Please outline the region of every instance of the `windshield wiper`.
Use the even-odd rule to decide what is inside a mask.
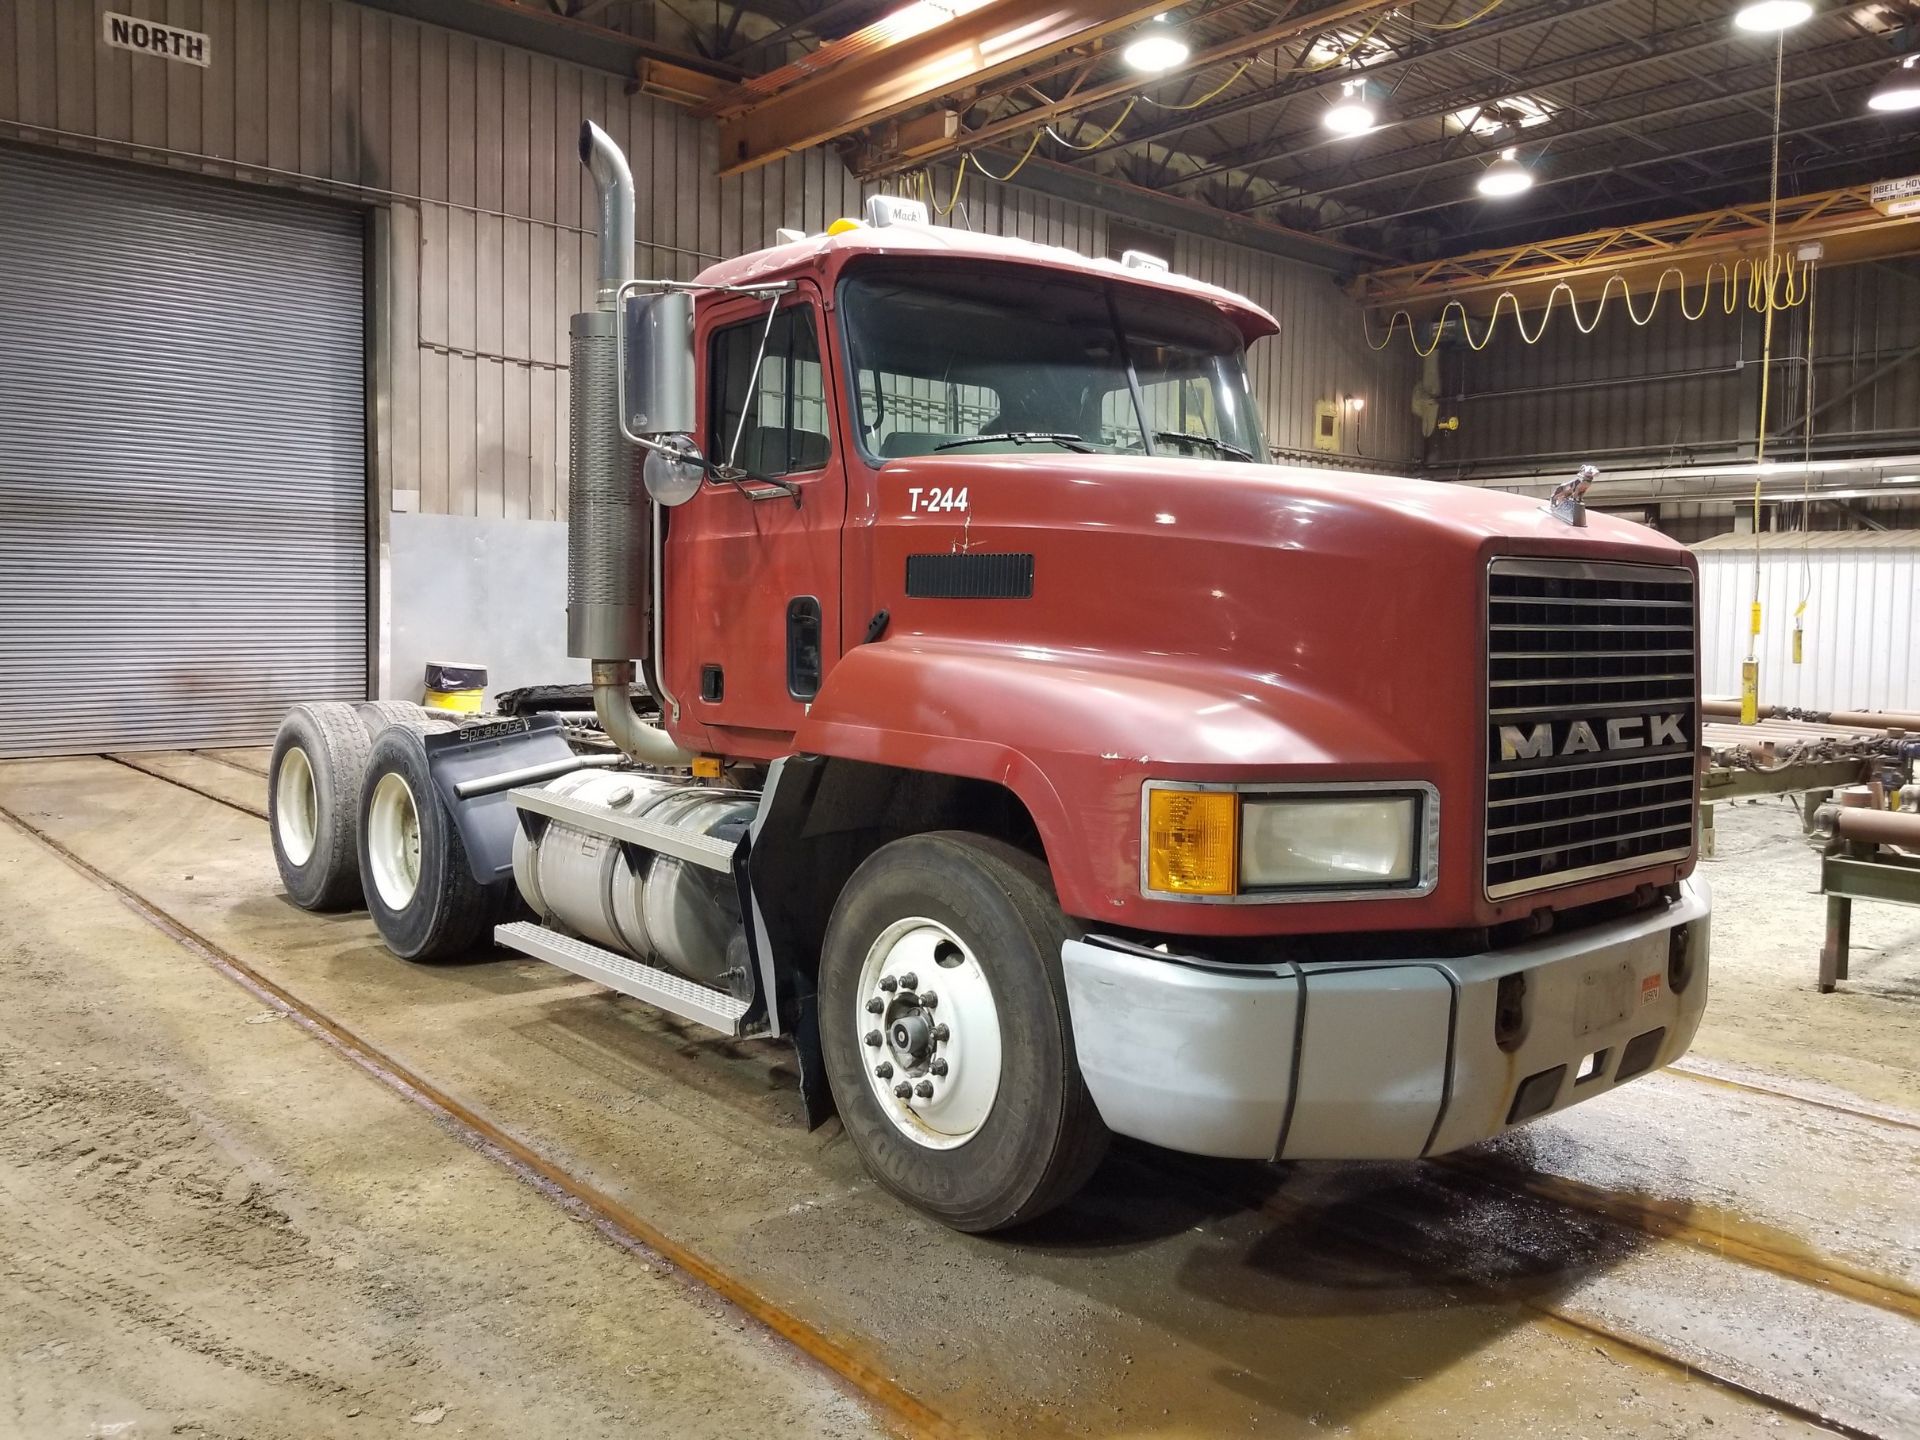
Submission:
[[[1253,457],[1251,451],[1205,434],[1181,431],[1154,431],[1153,438],[1158,441],[1186,442],[1206,446],[1218,453],[1230,456],[1243,461],[1251,461]]]
[[[1050,442],[1079,453],[1093,453],[1091,447],[1078,435],[1066,433],[1025,431],[1011,431],[962,437],[935,446],[936,452],[972,445],[996,442],[1010,442],[1018,445],[1045,442]]]

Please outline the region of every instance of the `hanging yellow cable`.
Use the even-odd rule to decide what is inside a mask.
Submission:
[[[1357,50],[1369,40],[1378,29],[1381,22],[1379,17],[1344,47],[1325,60],[1311,63],[1301,62],[1293,67],[1295,71],[1316,72],[1334,67],[1346,61]]]
[[[1404,18],[1415,24],[1427,29],[1438,31],[1450,31],[1463,29],[1488,15],[1502,4],[1505,0],[1489,0],[1488,4],[1473,14],[1457,21],[1445,22],[1428,22],[1419,19],[1409,11],[1405,13]]]
[[[1120,126],[1132,112],[1140,97],[1136,96],[1130,99],[1115,120],[1102,134],[1092,141],[1085,144],[1070,141],[1059,134],[1049,125],[1044,128],[1045,134],[1057,143],[1067,148],[1082,151],[1096,149],[1110,140]]]
[[[1447,318],[1458,315],[1465,344],[1476,353],[1491,344],[1502,312],[1510,310],[1519,339],[1529,347],[1541,341],[1556,306],[1564,296],[1575,327],[1585,336],[1596,330],[1617,286],[1630,322],[1641,329],[1652,323],[1669,280],[1678,278],[1678,302],[1684,319],[1697,322],[1707,311],[1716,271],[1720,277],[1726,314],[1731,314],[1741,305],[1740,275],[1742,266],[1749,269],[1745,300],[1750,309],[1764,310],[1771,292],[1756,277],[1756,267],[1743,256],[1731,264],[1714,260],[1706,269],[1698,309],[1688,309],[1684,272],[1669,265],[1659,273],[1643,314],[1635,308],[1633,293],[1624,275],[1617,271],[1607,275],[1590,317],[1582,315],[1578,298],[1568,281],[1555,283],[1535,325],[1529,330],[1517,293],[1509,288],[1498,294],[1477,338],[1473,318],[1459,300],[1450,300],[1443,309],[1431,340],[1423,347],[1417,336],[1414,319],[1405,308],[1394,311],[1384,334],[1376,341],[1367,315],[1362,314],[1364,335],[1371,349],[1382,350],[1391,342],[1395,330],[1404,322],[1411,345],[1422,358],[1432,354]],[[1802,282],[1796,289],[1793,283],[1793,261],[1785,259],[1786,284],[1777,308],[1788,308],[1806,297],[1805,265],[1797,270]]]
[[[990,180],[1003,183],[1010,180],[1021,171],[1033,156],[1040,140],[1045,132],[1045,126],[1034,132],[1026,150],[1010,170],[1003,175],[996,175],[985,167],[979,160],[977,154],[971,152],[965,157],[965,161],[972,164],[975,170]]]
[[[1746,657],[1742,666],[1741,723],[1755,724],[1758,717],[1758,671],[1757,646],[1762,627],[1761,590],[1761,474],[1765,465],[1775,292],[1779,261],[1777,246],[1779,178],[1785,31],[1777,35],[1766,277],[1766,304],[1763,314],[1763,338],[1752,513],[1754,543],[1750,619]]]
[[[1155,107],[1173,111],[1185,111],[1195,109],[1217,97],[1242,77],[1253,64],[1253,59],[1242,64],[1224,81],[1212,90],[1192,101],[1176,103],[1159,101],[1143,94],[1135,98]]]
[[[954,167],[954,182],[947,204],[942,208],[932,194],[931,175],[925,171],[921,172],[928,189],[930,202],[936,215],[943,217],[952,213],[958,205],[966,169],[964,158]]]
[[[1803,664],[1803,639],[1804,619],[1811,593],[1810,537],[1811,483],[1811,455],[1814,431],[1816,304],[1812,275],[1814,261],[1806,265],[1808,293],[1803,358],[1805,372],[1805,392],[1803,404],[1803,503],[1800,518],[1802,537],[1802,593],[1795,610],[1791,658],[1794,665]]]

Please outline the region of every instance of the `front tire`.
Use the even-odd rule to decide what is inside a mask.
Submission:
[[[370,914],[388,948],[401,958],[426,961],[452,958],[475,948],[503,908],[500,885],[483,886],[473,877],[461,838],[430,777],[423,736],[430,730],[452,727],[397,724],[383,730],[373,744],[358,803],[358,860],[361,888]]]
[[[821,956],[819,1020],[826,1070],[844,1126],[865,1163],[882,1186],[955,1229],[985,1233],[1028,1221],[1072,1196],[1096,1167],[1110,1139],[1076,1067],[1059,954],[1071,931],[1054,898],[1043,863],[1001,841],[957,831],[903,838],[881,848],[856,871],[836,905]]]

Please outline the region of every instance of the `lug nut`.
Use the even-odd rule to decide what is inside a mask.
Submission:
[[[894,1072],[894,1068],[890,1062],[883,1062],[876,1066],[874,1072],[876,1077],[885,1080],[891,1078]]]
[[[867,1000],[865,1008],[868,1013],[875,1014],[881,1013],[884,1008],[884,1002],[877,996]]]
[[[918,993],[918,1002],[922,1008],[933,1009],[938,1005],[936,992],[929,990]]]
[[[936,1042],[944,1042],[950,1038],[949,1028],[946,1024],[942,1023],[934,1026],[931,1032],[932,1039]]]
[[[873,1030],[866,1033],[864,1038],[867,1045],[871,1047],[877,1047],[881,1045],[883,1038],[880,1031]]]
[[[935,1058],[930,1064],[929,1069],[932,1075],[939,1077],[947,1075],[949,1069],[948,1062],[942,1058]]]
[[[879,987],[883,992],[892,993],[898,988],[898,982],[892,977],[883,977],[879,983]]]
[[[921,1098],[931,1098],[933,1091],[933,1087],[930,1081],[921,1080],[915,1088],[915,1093]]]
[[[911,990],[917,988],[917,975],[913,972],[907,972],[900,977],[900,984],[906,989]]]
[[[894,1093],[897,1098],[904,1100],[911,1098],[914,1092],[914,1087],[903,1080],[894,1087]]]

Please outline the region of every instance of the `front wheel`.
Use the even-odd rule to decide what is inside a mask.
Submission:
[[[1060,946],[1071,934],[1039,861],[1003,842],[958,831],[908,837],[882,847],[857,870],[836,905],[821,957],[819,1021],[827,1072],[844,1126],[869,1169],[886,1188],[956,1229],[984,1233],[1032,1219],[1073,1195],[1098,1164],[1109,1138],[1077,1069],[1061,971]]]

